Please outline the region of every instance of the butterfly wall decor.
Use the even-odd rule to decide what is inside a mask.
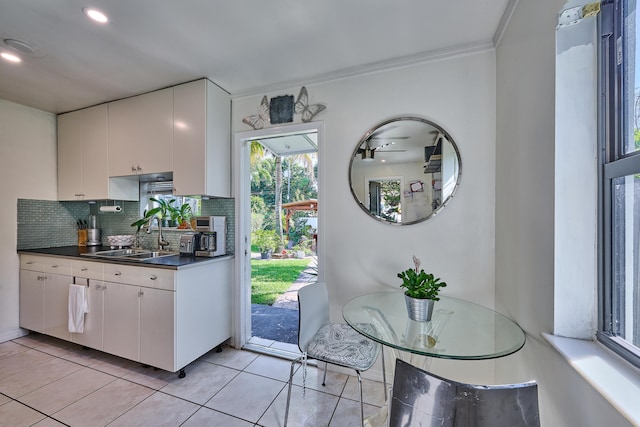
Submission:
[[[326,109],[326,106],[322,104],[315,104],[309,105],[309,96],[306,87],[303,86],[301,89],[297,99],[295,103],[294,108],[295,114],[301,115],[301,119],[303,123],[310,122],[318,114]]]
[[[286,123],[291,122],[291,116],[287,115],[286,119],[280,110],[290,108],[287,104],[289,97],[294,98],[290,95],[277,97],[273,99],[279,101],[270,105],[269,100],[265,94],[258,106],[258,113],[243,118],[242,122],[250,126],[255,130],[263,129],[267,125],[272,124],[271,116],[279,118],[273,124]],[[293,107],[295,115],[300,115],[302,122],[306,123],[312,121],[316,115],[327,109],[324,104],[309,104],[309,97],[307,89],[303,85]]]
[[[253,127],[254,130],[262,129],[265,125],[270,123],[269,102],[266,94],[262,99],[258,107],[258,113],[256,114],[245,117],[242,121],[246,124]]]

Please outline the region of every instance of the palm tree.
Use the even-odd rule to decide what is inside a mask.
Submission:
[[[250,151],[250,159],[251,181],[256,183],[263,181],[269,185],[272,181],[273,177],[269,168],[269,165],[263,161],[266,153],[264,146],[259,142],[255,140],[251,142]]]
[[[283,235],[282,218],[282,156],[275,156],[275,174],[276,178],[275,185],[275,229],[280,242],[279,244],[278,251],[282,250]]]

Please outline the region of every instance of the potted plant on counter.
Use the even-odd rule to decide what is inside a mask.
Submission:
[[[422,269],[419,270],[420,264],[420,260],[413,256],[414,268],[405,270],[397,275],[402,281],[401,288],[405,289],[405,301],[410,319],[417,321],[430,321],[433,310],[434,302],[439,300],[438,295],[441,287],[446,287],[446,283],[437,278],[431,273],[427,273]]]

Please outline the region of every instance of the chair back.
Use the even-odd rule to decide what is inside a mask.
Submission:
[[[318,330],[324,325],[329,323],[329,306],[327,289],[325,282],[319,282],[304,286],[298,290],[299,318],[299,322],[298,345],[301,351],[305,352],[308,344],[312,339]]]
[[[495,386],[485,386],[460,383],[431,374],[397,358],[389,420],[389,427],[426,426],[436,425],[444,427],[540,427],[537,386],[536,382]]]

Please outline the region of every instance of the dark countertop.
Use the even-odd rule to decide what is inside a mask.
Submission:
[[[20,254],[44,255],[46,256],[67,257],[109,263],[123,264],[135,266],[177,269],[178,268],[198,264],[232,258],[232,255],[227,255],[215,257],[196,257],[176,255],[159,257],[140,261],[133,261],[120,258],[118,259],[107,259],[96,256],[92,256],[93,252],[106,251],[112,249],[108,246],[95,246],[91,247],[75,246],[65,246],[63,247],[55,247],[31,249],[24,249],[16,251]]]

